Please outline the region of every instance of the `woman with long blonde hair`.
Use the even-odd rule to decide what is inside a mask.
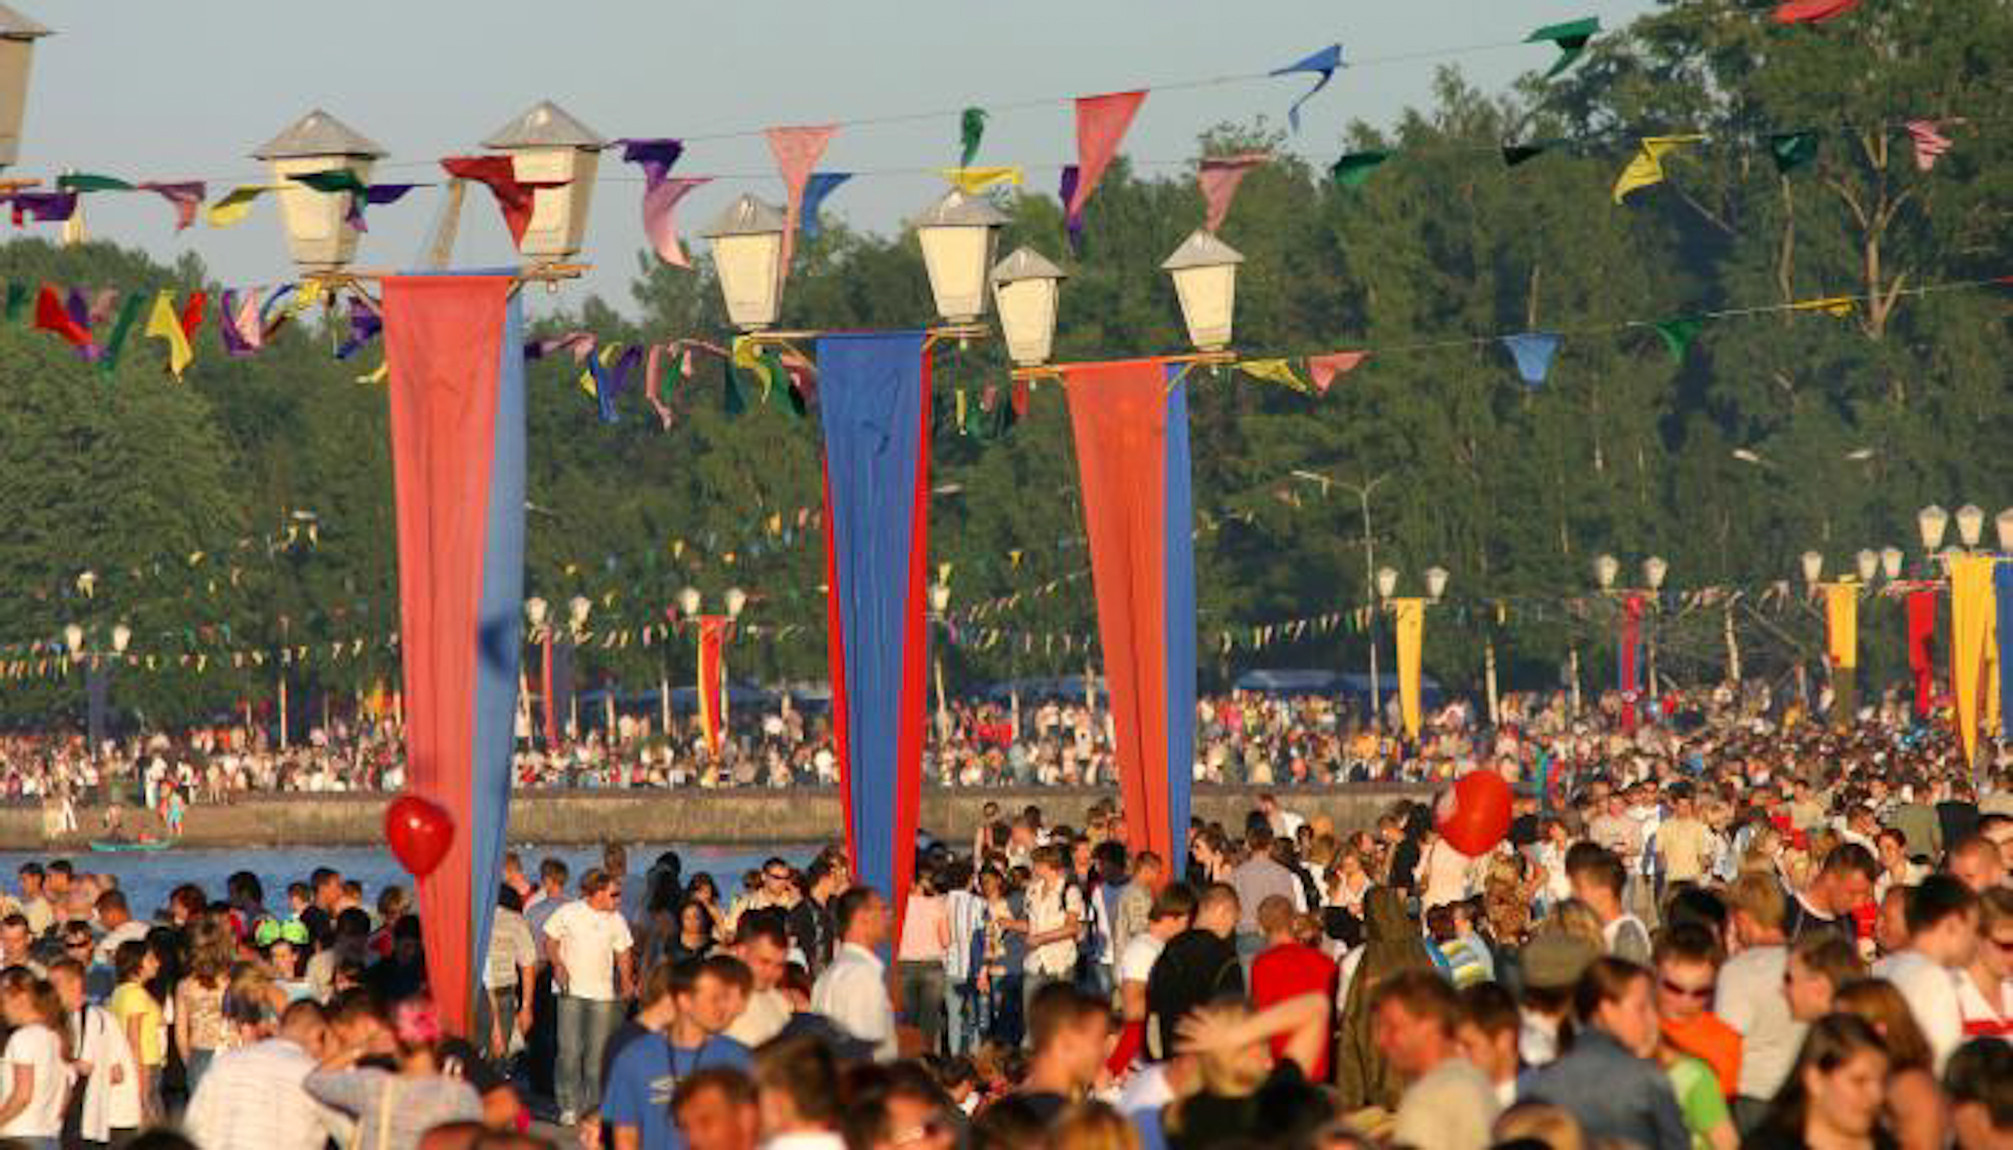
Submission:
[[[189,1093],[194,1091],[215,1055],[228,1047],[233,1039],[233,1029],[223,1017],[222,1002],[237,957],[235,936],[228,924],[215,915],[205,915],[192,923],[187,969],[173,989],[173,1040],[186,1068]]]
[[[1855,980],[1838,989],[1834,997],[1834,1010],[1869,1023],[1884,1047],[1884,1101],[1881,1125],[1902,1150],[1938,1150],[1945,1145],[1947,1130],[1941,1091],[1932,1071],[1933,1053],[1930,1043],[1915,1020],[1905,998],[1893,984],[1877,977]]]

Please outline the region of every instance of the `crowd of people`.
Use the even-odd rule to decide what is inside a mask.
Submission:
[[[373,892],[319,870],[269,904],[257,877],[241,872],[219,893],[183,885],[149,922],[113,883],[58,861],[24,867],[0,912],[0,1141],[36,1147],[110,1144],[455,1150],[470,1147],[1098,1150],[1261,1146],[1527,1150],[1980,1149],[2013,1142],[2013,775],[1989,743],[1972,767],[1944,726],[1878,705],[1840,726],[1730,690],[1641,713],[1613,707],[1569,718],[1550,700],[1515,706],[1486,734],[1449,722],[1419,745],[1449,772],[1496,771],[1516,785],[1502,840],[1471,856],[1441,834],[1433,805],[1399,801],[1365,827],[1339,826],[1290,789],[1264,795],[1230,825],[1196,819],[1177,859],[1136,848],[1121,810],[1103,800],[1070,825],[989,803],[972,838],[923,850],[903,905],[858,882],[841,848],[731,876],[688,875],[673,852],[634,874],[620,845],[579,875],[558,859],[507,858],[471,1033],[446,1034],[430,994],[416,907],[399,887]]]

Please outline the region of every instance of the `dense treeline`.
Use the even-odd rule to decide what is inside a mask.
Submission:
[[[2008,254],[2013,12],[1996,0],[1895,0],[1821,27],[1779,28],[1734,3],[1676,3],[1602,39],[1573,73],[1491,97],[1444,72],[1433,104],[1386,126],[1350,125],[1345,146],[1395,153],[1360,189],[1342,189],[1298,159],[1250,176],[1222,236],[1247,256],[1239,286],[1238,345],[1264,355],[1386,348],[1320,399],[1225,376],[1197,381],[1192,400],[1205,675],[1256,665],[1362,666],[1366,637],[1347,626],[1249,651],[1250,626],[1361,605],[1365,579],[1358,486],[1383,477],[1370,498],[1377,563],[1397,566],[1415,592],[1428,565],[1452,570],[1454,603],[1428,624],[1427,670],[1458,685],[1475,681],[1488,628],[1514,683],[1550,683],[1573,646],[1591,683],[1611,672],[1606,616],[1569,617],[1560,600],[1588,589],[1593,555],[1669,558],[1669,587],[1758,586],[1795,575],[1797,554],[1816,547],[1838,571],[1860,547],[1911,543],[1918,505],[2013,504],[2004,291],[1909,291],[2013,273]],[[0,642],[52,640],[67,622],[129,621],[164,673],[122,675],[118,699],[170,720],[272,696],[279,666],[234,666],[230,651],[307,646],[307,664],[286,669],[297,699],[350,691],[394,669],[395,565],[382,388],[355,381],[379,353],[336,363],[329,333],[303,324],[254,359],[224,359],[212,331],[186,385],[164,382],[157,347],[134,348],[109,376],[25,325],[0,330],[6,435],[0,437]],[[731,668],[753,678],[823,676],[822,543],[797,517],[818,502],[817,426],[744,378],[745,413],[727,412],[719,366],[672,381],[676,424],[665,432],[633,391],[606,427],[563,362],[533,368],[530,583],[548,599],[593,596],[597,626],[633,632],[629,647],[584,655],[589,681],[689,680],[690,654],[635,640],[683,584],[755,595]],[[1042,387],[1010,430],[978,410],[988,388],[1008,389],[999,348],[978,345],[940,361],[931,551],[953,567],[954,605],[1030,589],[1085,566],[1067,420],[1058,388]],[[1158,263],[1202,217],[1192,180],[1139,178],[1120,164],[1099,188],[1064,294],[1057,358],[1105,358],[1181,348],[1179,313]],[[916,324],[931,312],[915,240],[832,227],[800,248],[784,322],[830,328]],[[1081,648],[971,645],[988,625],[1038,635],[1095,631],[1087,580],[966,629],[951,672],[964,680],[1080,670]],[[592,299],[554,328],[586,326],[610,341],[722,331],[714,281],[639,258],[633,320]],[[103,244],[65,250],[22,240],[0,250],[6,279],[132,288],[201,285],[200,266],[161,267]],[[1708,323],[1680,365],[1653,330],[1597,331],[1615,324],[1840,295],[1872,297],[1848,315],[1778,314]],[[1778,672],[1817,649],[1817,619],[1793,610],[1739,618],[1749,672]],[[1723,655],[1720,613],[1666,613],[1663,667],[1681,678],[1718,674]],[[1637,136],[1688,131],[1713,137],[1666,160],[1669,180],[1613,205],[1609,191]],[[1568,337],[1543,388],[1525,389],[1490,336],[1532,328]],[[78,710],[78,679],[0,686],[0,705],[17,717]],[[1066,252],[1055,201],[1020,198],[1003,242]],[[1902,121],[1938,117],[1957,146],[1927,174],[1918,170]],[[1862,615],[1875,677],[1896,667],[1899,616],[1884,605]],[[1770,163],[1769,133],[1820,131],[1815,161],[1784,173]],[[1286,145],[1260,124],[1208,132],[1206,151]],[[1512,169],[1498,155],[1503,141],[1564,141]],[[331,659],[331,643],[369,636],[362,656]],[[314,513],[318,539],[309,547],[295,511]],[[75,582],[84,569],[101,575],[88,599]],[[1243,641],[1220,657],[1223,630]]]

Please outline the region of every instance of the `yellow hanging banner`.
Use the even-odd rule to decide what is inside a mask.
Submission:
[[[1980,695],[1985,687],[1987,650],[1992,635],[1996,601],[1991,580],[1995,558],[1990,555],[1964,555],[1951,558],[1950,575],[1952,649],[1950,672],[1956,703],[1958,731],[1968,764],[1975,761],[1980,714]]]
[[[1843,670],[1856,669],[1858,584],[1850,582],[1824,584],[1829,659],[1833,668]]]
[[[1400,598],[1389,600],[1395,626],[1401,713],[1407,737],[1416,741],[1422,725],[1421,662],[1425,600],[1418,598]]]

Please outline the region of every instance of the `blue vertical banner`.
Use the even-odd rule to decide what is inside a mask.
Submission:
[[[1191,464],[1187,390],[1183,377],[1187,365],[1167,364],[1168,390],[1164,455],[1164,564],[1166,692],[1168,697],[1166,741],[1170,843],[1169,876],[1186,874],[1186,836],[1190,819],[1195,756],[1197,628]]]
[[[822,336],[816,346],[820,414],[825,444],[825,521],[827,537],[829,660],[850,861],[860,880],[890,898],[898,924],[912,875],[920,793],[925,707],[928,460],[930,445],[930,369],[923,330]]]

